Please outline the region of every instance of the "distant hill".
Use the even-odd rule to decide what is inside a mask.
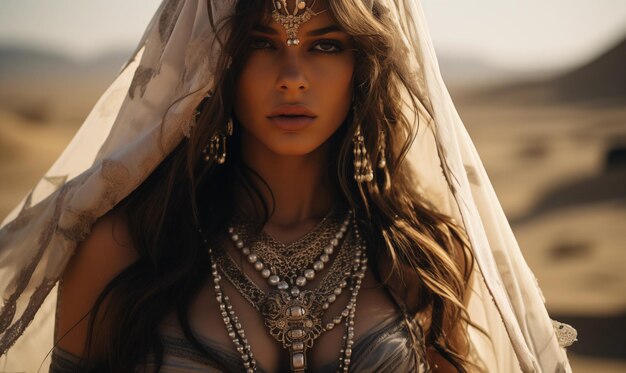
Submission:
[[[626,37],[606,51],[590,61],[565,73],[551,77],[533,81],[521,81],[517,83],[503,85],[485,90],[480,93],[481,97],[490,99],[503,100],[513,99],[522,102],[551,102],[555,101],[568,102],[588,101],[609,102],[623,102],[626,98]]]
[[[0,47],[0,74],[22,73],[26,73],[41,69],[69,69],[74,66],[74,62],[65,56],[51,52],[28,48],[13,46]]]
[[[516,71],[503,69],[478,58],[449,54],[442,54],[438,56],[439,65],[443,78],[447,85],[452,86],[477,86],[502,82],[507,82],[521,78],[523,74]]]
[[[559,93],[563,98],[572,100],[594,98],[626,97],[626,37],[606,52],[590,62],[562,76],[556,78],[550,83],[555,85]]]
[[[55,52],[20,46],[0,46],[0,110],[11,112],[30,122],[45,123],[54,120],[75,123],[80,123],[91,109],[98,98],[112,81],[132,53],[130,49],[107,52],[98,57],[86,60],[77,60]]]
[[[86,60],[76,60],[53,51],[47,51],[35,48],[15,46],[0,46],[0,80],[7,79],[13,79],[31,76],[49,76],[53,75],[59,77],[67,75],[75,77],[90,74],[114,76],[126,61],[131,54],[131,50],[118,50],[105,53],[98,57]]]

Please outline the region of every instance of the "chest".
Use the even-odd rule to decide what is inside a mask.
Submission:
[[[228,296],[242,326],[251,349],[260,367],[267,371],[288,371],[290,355],[277,339],[270,334],[264,318],[236,288],[226,280],[222,282],[222,292]],[[383,287],[376,282],[371,271],[367,271],[359,295],[354,320],[354,340],[358,341],[375,331],[380,331],[382,326],[389,325],[389,321],[398,318],[399,313],[395,305]],[[197,295],[190,309],[190,326],[199,337],[208,341],[212,345],[237,356],[241,355],[228,332],[220,312],[220,306],[212,287],[208,286]],[[344,346],[345,327],[337,327],[318,336],[308,350],[306,358],[308,367],[311,371],[318,371],[324,367],[339,360],[341,351]],[[343,307],[349,300],[349,294],[344,291],[328,309],[327,315],[339,315]],[[332,316],[328,317],[324,322],[332,322]]]

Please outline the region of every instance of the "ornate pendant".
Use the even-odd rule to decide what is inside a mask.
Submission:
[[[287,45],[292,46],[300,44],[297,35],[298,29],[301,24],[308,21],[314,13],[304,0],[294,0],[293,11],[288,10],[287,0],[277,0],[273,2],[274,6],[274,10],[272,13],[272,17],[274,21],[281,24],[285,29],[288,37],[287,41]]]
[[[292,372],[304,372],[307,366],[306,359],[306,350],[312,347],[314,340],[320,336],[324,330],[321,317],[323,313],[322,307],[315,294],[311,291],[306,290],[302,291],[296,296],[291,296],[286,290],[272,290],[267,296],[261,310],[265,320],[265,324],[274,338],[281,343],[283,348],[288,350],[290,354],[290,363]]]

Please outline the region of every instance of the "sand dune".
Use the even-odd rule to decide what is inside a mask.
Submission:
[[[619,97],[626,98],[626,70],[625,66],[626,58],[626,38],[624,38],[612,48],[590,62],[553,80],[552,83],[558,87],[558,91],[562,99],[569,100],[576,100],[603,99]]]
[[[51,122],[44,124],[34,124],[11,112],[0,108],[0,220],[4,218],[10,211],[28,192],[43,175],[69,142],[75,131],[76,126],[61,122]]]
[[[571,102],[572,103],[593,103],[604,106],[609,105],[622,105],[626,104],[626,44],[626,37],[608,50],[585,64],[566,72],[548,78],[528,79],[502,85],[495,84],[474,94],[484,100],[507,101],[522,103],[538,104]]]

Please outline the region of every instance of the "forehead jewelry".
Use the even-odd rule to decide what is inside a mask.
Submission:
[[[299,41],[297,34],[299,27],[302,23],[306,22],[313,16],[318,14],[312,10],[315,0],[312,1],[309,7],[305,0],[297,0],[289,1],[291,8],[288,4],[288,0],[276,0],[272,1],[274,8],[272,15],[273,20],[278,23],[282,24],[286,31],[288,37],[287,44],[289,46],[299,45]]]

